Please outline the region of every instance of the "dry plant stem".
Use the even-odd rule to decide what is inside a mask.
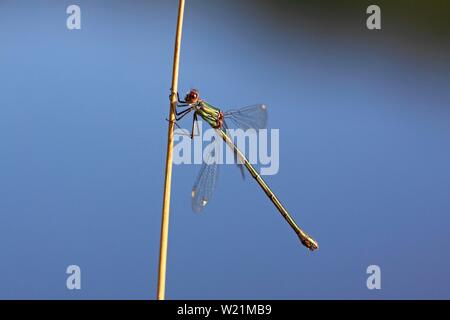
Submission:
[[[175,43],[172,82],[170,100],[170,110],[168,126],[168,132],[167,151],[164,189],[161,231],[160,245],[159,268],[158,278],[157,297],[158,300],[165,300],[165,287],[166,275],[167,255],[168,241],[169,221],[170,198],[171,190],[172,166],[174,137],[175,111],[177,102],[178,80],[179,64],[180,50],[185,0],[179,0],[178,17]]]

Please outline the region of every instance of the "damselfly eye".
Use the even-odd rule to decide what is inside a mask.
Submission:
[[[186,95],[186,96],[185,100],[190,103],[195,103],[199,99],[199,95],[197,90],[193,89]]]

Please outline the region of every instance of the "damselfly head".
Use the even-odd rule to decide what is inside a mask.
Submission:
[[[189,93],[185,96],[185,101],[188,103],[196,103],[199,99],[199,94],[198,90],[194,89],[191,89]]]

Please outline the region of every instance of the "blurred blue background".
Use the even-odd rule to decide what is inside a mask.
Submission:
[[[365,26],[367,1],[270,2],[203,1],[187,1],[180,67],[180,91],[198,87],[206,100],[225,109],[262,102],[269,106],[269,127],[280,129],[280,172],[266,180],[302,227],[319,241],[320,250],[312,254],[302,247],[295,235],[251,178],[242,183],[238,170],[229,166],[223,168],[215,197],[201,216],[191,212],[190,193],[199,165],[174,166],[166,296],[171,299],[305,299],[450,298],[450,38],[444,3],[410,2],[379,2],[382,10],[382,31],[368,31]],[[156,288],[169,95],[177,1],[0,1],[0,298],[49,299],[155,299]],[[66,27],[66,8],[71,4],[81,5],[83,29],[70,31]],[[382,290],[366,289],[366,267],[374,263],[382,267]],[[73,263],[82,269],[82,289],[70,291],[66,289],[66,268]]]

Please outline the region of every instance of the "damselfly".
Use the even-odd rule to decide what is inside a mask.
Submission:
[[[257,182],[287,222],[299,237],[302,244],[312,251],[318,248],[317,242],[300,228],[272,191],[245,156],[237,147],[227,132],[229,128],[227,124],[228,120],[232,122],[239,128],[244,129],[261,129],[266,127],[267,121],[267,107],[261,104],[224,112],[201,99],[197,90],[193,89],[186,95],[183,101],[178,96],[178,103],[176,111],[176,121],[180,120],[191,112],[194,112],[191,132],[190,134],[192,139],[194,136],[194,131],[199,117],[215,129],[221,139],[230,147],[234,154],[239,159],[241,171],[243,165]],[[192,206],[193,210],[198,212],[202,211],[210,199],[216,184],[218,169],[216,160],[210,163],[209,161],[203,163],[202,167],[192,190]]]

